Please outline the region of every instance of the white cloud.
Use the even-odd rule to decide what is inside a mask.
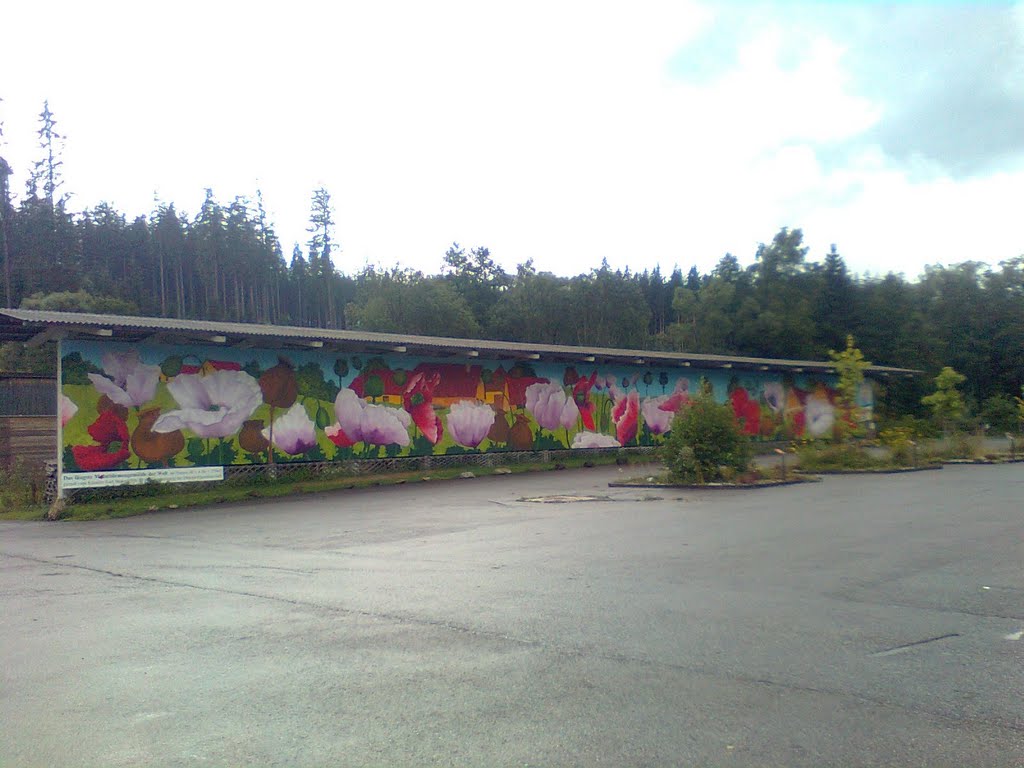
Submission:
[[[1008,203],[1024,178],[1021,168],[967,181],[913,179],[867,145],[839,165],[822,163],[822,153],[864,135],[882,118],[881,108],[851,88],[847,46],[836,35],[810,34],[795,52],[777,25],[766,24],[741,45],[735,65],[712,80],[691,82],[673,77],[668,63],[711,22],[716,9],[689,4],[521,3],[504,7],[467,2],[438,4],[178,3],[172,9],[126,4],[37,6],[18,4],[0,66],[33,61],[1,93],[9,138],[8,154],[20,177],[31,156],[35,113],[47,96],[68,139],[67,183],[80,207],[108,199],[130,215],[151,210],[154,192],[194,214],[208,185],[224,200],[262,188],[288,253],[294,240],[304,241],[310,192],[321,183],[331,191],[338,212],[339,266],[351,272],[367,262],[435,270],[449,242],[487,246],[507,268],[532,256],[539,268],[570,274],[596,266],[602,258],[633,269],[678,263],[708,269],[728,250],[744,261],[781,226],[803,227],[816,258],[835,241],[854,270],[919,272],[924,263],[974,258],[997,260],[1016,254],[1024,242]],[[53,17],[61,20],[48,55],[41,56],[36,34]]]

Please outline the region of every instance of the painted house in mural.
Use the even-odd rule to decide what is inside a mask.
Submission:
[[[449,455],[502,451],[577,450],[657,446],[665,440],[675,414],[702,391],[730,405],[742,430],[752,438],[768,440],[832,436],[839,421],[869,422],[874,396],[866,383],[853,413],[840,410],[830,363],[513,343],[273,326],[0,309],[0,339],[58,340],[59,474],[61,488],[160,480],[193,480],[222,478],[225,466]],[[903,369],[875,367],[871,375],[905,374]]]

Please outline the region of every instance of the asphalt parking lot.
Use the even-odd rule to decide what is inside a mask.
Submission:
[[[1024,465],[1017,464],[876,477],[832,477],[816,484],[749,492],[610,489],[615,468],[417,484],[91,523],[0,523],[0,652],[0,766],[311,766],[386,765],[545,766],[780,765],[1023,766],[1024,746]]]

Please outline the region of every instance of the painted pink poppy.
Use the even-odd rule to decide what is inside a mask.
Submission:
[[[533,415],[539,426],[552,432],[560,427],[568,429],[574,426],[579,415],[579,409],[573,399],[567,396],[563,388],[555,382],[534,383],[526,389],[526,408]]]
[[[495,412],[489,405],[475,401],[463,400],[455,403],[451,406],[447,419],[448,431],[454,441],[463,446],[475,449],[487,436],[494,423]]]
[[[109,352],[103,355],[101,362],[105,376],[91,373],[87,375],[96,390],[110,399],[114,404],[127,407],[139,407],[154,398],[161,371],[159,366],[142,364],[136,349],[125,352]]]
[[[680,408],[690,402],[688,391],[689,385],[689,380],[685,378],[678,379],[675,389],[671,394],[647,398],[641,402],[641,412],[649,430],[654,434],[664,434],[670,430],[675,415]]]
[[[395,444],[406,447],[411,442],[408,429],[412,422],[411,416],[404,410],[366,403],[351,389],[345,388],[339,391],[335,401],[335,412],[339,428],[353,441],[377,445],[386,445]]]
[[[310,418],[304,405],[296,401],[284,415],[274,421],[272,435],[269,427],[262,430],[263,437],[272,443],[278,449],[290,455],[299,455],[306,452],[316,445],[317,441],[314,422]]]
[[[61,428],[65,427],[78,411],[78,407],[70,398],[63,394],[61,394],[58,405]]]
[[[155,433],[166,433],[181,429],[190,431],[200,438],[223,438],[237,433],[244,423],[263,402],[262,392],[255,378],[242,371],[220,370],[205,376],[196,374],[178,375],[166,385],[180,408],[161,415],[152,428]]]

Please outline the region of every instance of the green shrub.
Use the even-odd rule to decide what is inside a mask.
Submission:
[[[663,450],[663,458],[674,482],[699,484],[724,481],[746,471],[750,462],[749,440],[740,431],[731,408],[727,405],[716,403],[710,396],[702,395],[676,414]]]
[[[891,462],[898,466],[910,466],[916,462],[914,433],[910,427],[892,427],[879,433],[879,440],[889,449]]]
[[[37,462],[31,463],[18,459],[10,470],[0,470],[0,510],[7,511],[42,504],[45,485],[45,471],[43,466]]]
[[[919,418],[912,415],[902,415],[898,417],[889,417],[879,420],[878,427],[879,433],[893,429],[906,429],[915,441],[927,438],[936,438],[941,436],[941,430],[932,419]]]
[[[873,456],[865,450],[857,445],[845,443],[829,444],[809,445],[797,448],[797,453],[800,469],[807,471],[851,470],[874,469],[890,465],[887,460]]]
[[[930,451],[930,456],[941,459],[964,459],[971,460],[983,458],[984,452],[983,439],[979,436],[960,431],[955,431],[948,438],[942,441]]]
[[[988,425],[991,431],[1000,435],[1007,432],[1014,432],[1018,427],[1019,420],[1017,404],[1013,398],[1007,395],[999,394],[986,399],[981,408],[980,417],[982,422]]]

